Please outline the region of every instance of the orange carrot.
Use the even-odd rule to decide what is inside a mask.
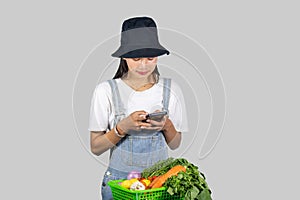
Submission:
[[[168,171],[168,172],[156,178],[153,182],[153,184],[151,184],[151,188],[158,188],[162,187],[162,186],[166,181],[166,180],[172,176],[176,175],[181,171],[185,172],[186,170],[187,169],[183,166],[181,165],[177,165],[173,167]]]
[[[151,188],[152,188],[153,185],[158,181],[161,176],[156,177],[153,181],[152,181],[148,187]]]

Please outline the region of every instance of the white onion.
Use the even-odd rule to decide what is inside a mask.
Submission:
[[[130,186],[130,190],[145,190],[145,187],[141,182],[137,181],[135,182]]]

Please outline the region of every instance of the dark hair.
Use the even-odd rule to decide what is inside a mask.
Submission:
[[[118,69],[113,78],[113,79],[122,78],[127,75],[128,70],[128,66],[126,60],[125,60],[121,58],[120,59],[120,63]],[[156,83],[158,83],[160,74],[158,70],[158,67],[156,66],[153,72],[154,78]]]

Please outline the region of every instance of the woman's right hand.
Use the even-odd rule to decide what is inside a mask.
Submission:
[[[146,122],[142,122],[142,120],[145,120],[148,113],[144,111],[136,111],[132,113],[127,117],[121,120],[117,125],[117,129],[121,129],[121,132],[123,132],[127,133],[131,130],[139,131],[140,129],[144,127],[148,127],[152,125]]]

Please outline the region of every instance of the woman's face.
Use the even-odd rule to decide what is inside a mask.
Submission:
[[[126,60],[128,67],[128,73],[129,77],[138,78],[144,78],[150,76],[155,69],[155,68],[157,64],[157,57],[151,57],[147,58],[124,58],[124,60]]]

